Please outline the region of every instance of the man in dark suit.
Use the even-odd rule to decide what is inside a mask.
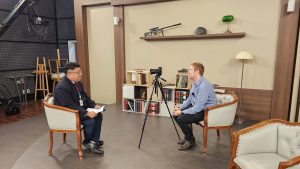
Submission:
[[[82,77],[82,72],[79,64],[72,62],[65,64],[65,77],[63,77],[57,85],[55,89],[54,95],[54,104],[72,109],[79,110],[81,123],[84,127],[84,138],[83,145],[88,149],[94,153],[99,154],[104,154],[104,151],[100,149],[104,142],[100,138],[101,129],[103,117],[101,112],[97,113],[92,111],[87,111],[87,108],[100,108],[100,106],[95,104],[95,102],[84,92],[82,83],[80,82]]]

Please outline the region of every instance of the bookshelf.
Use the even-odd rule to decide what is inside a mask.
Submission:
[[[241,32],[237,33],[220,33],[214,34],[196,35],[183,35],[165,36],[161,36],[145,37],[141,37],[139,38],[148,41],[160,41],[177,40],[191,40],[216,39],[228,39],[237,38],[241,38],[245,37],[246,33],[244,32]]]
[[[138,72],[134,71],[127,71],[126,75],[128,76],[126,78],[127,82],[122,86],[123,96],[123,111],[129,112],[140,113],[145,113],[146,109],[152,90],[152,77],[149,71]],[[187,74],[182,73],[178,73],[176,76],[176,82],[175,86],[164,86],[163,89],[167,104],[171,112],[172,112],[175,106],[179,106],[187,98],[189,93],[189,89],[192,83],[188,78]],[[167,107],[163,100],[163,96],[159,90],[157,94],[153,93],[152,101],[149,105],[149,112],[148,110],[149,115],[164,116],[170,117],[168,112]],[[142,74],[144,80],[139,81],[138,79],[142,76],[137,74]]]

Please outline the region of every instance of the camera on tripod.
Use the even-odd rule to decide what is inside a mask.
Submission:
[[[156,76],[161,76],[162,74],[162,67],[158,67],[158,69],[150,69],[150,74],[156,74]]]

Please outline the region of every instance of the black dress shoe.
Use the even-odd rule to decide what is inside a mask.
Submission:
[[[86,144],[83,144],[83,145],[85,148],[93,153],[100,155],[103,155],[104,153],[104,151],[99,149],[95,143],[94,142],[90,142]]]
[[[98,144],[97,142],[97,147],[100,147],[104,145],[104,141],[103,140],[99,140]]]

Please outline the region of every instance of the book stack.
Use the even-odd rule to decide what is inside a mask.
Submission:
[[[159,102],[152,102],[149,104],[148,113],[151,114],[159,114]]]
[[[168,89],[164,88],[163,90],[164,96],[166,100],[167,101],[171,101],[172,99],[172,89]]]
[[[133,110],[134,106],[134,100],[130,99],[124,99],[123,104],[124,110],[130,111],[134,111],[134,108]]]
[[[187,88],[188,86],[188,77],[189,76],[180,74],[179,76],[178,74],[176,85],[177,88]]]
[[[135,105],[135,111],[138,112],[143,112],[144,111],[145,105],[146,102],[141,100],[136,100]]]
[[[175,103],[177,103],[182,104],[183,102],[184,101],[188,98],[189,92],[190,91],[175,91]]]

